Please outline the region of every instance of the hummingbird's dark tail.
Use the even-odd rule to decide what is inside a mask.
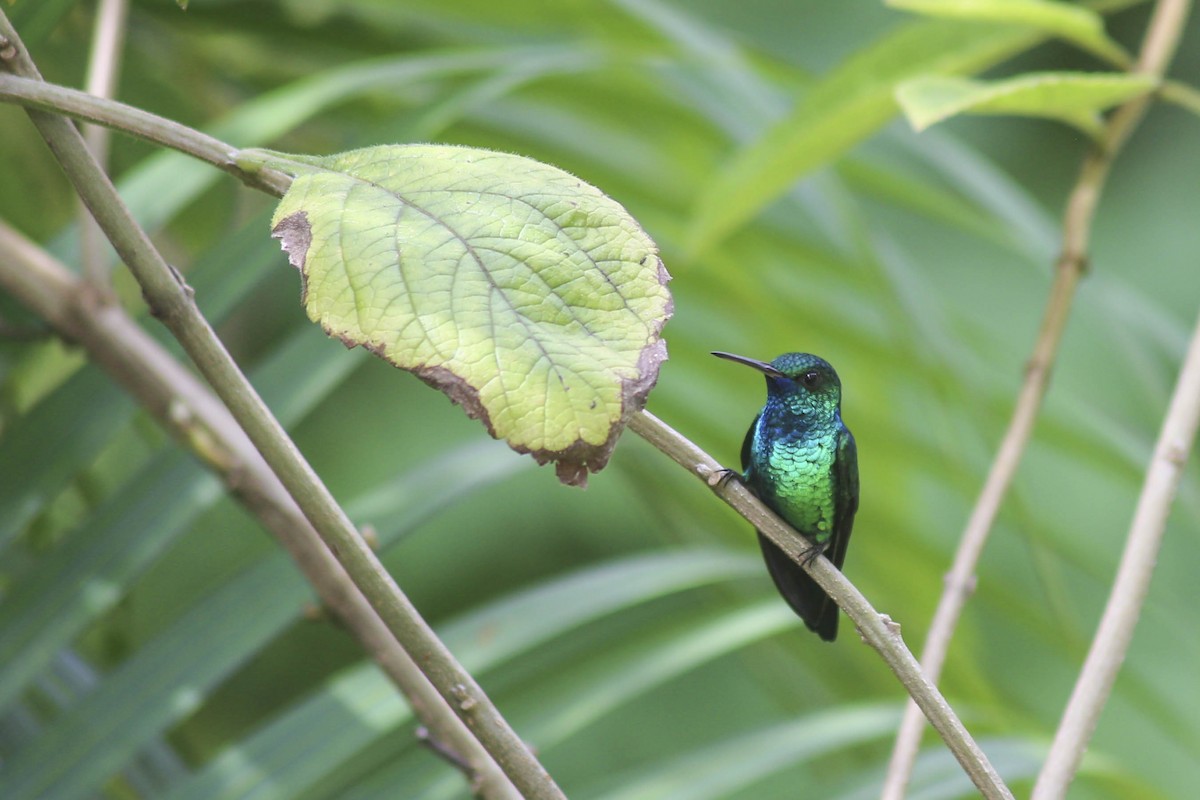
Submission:
[[[779,592],[791,608],[804,622],[808,628],[818,634],[823,640],[831,642],[836,639],[839,609],[837,605],[805,571],[767,537],[759,533],[759,540],[768,570]]]

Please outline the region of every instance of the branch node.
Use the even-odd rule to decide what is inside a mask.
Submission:
[[[370,549],[374,551],[379,551],[380,541],[378,532],[374,525],[369,522],[359,526],[359,532],[363,540]]]
[[[977,576],[973,574],[961,579],[953,571],[946,573],[943,577],[943,581],[947,591],[955,593],[965,598],[973,595],[976,590],[978,581]]]
[[[1088,255],[1084,252],[1078,252],[1072,249],[1063,251],[1056,264],[1057,270],[1067,272],[1074,272],[1081,276],[1089,275],[1092,271],[1091,261]]]
[[[473,787],[479,778],[471,764],[456,751],[433,735],[427,727],[422,725],[417,727],[414,733],[416,739],[435,754],[443,759],[467,775]]]
[[[1177,439],[1169,444],[1165,449],[1163,455],[1164,459],[1178,467],[1182,467],[1186,464],[1189,454],[1189,447],[1185,441]]]
[[[467,712],[475,708],[478,704],[477,700],[471,694],[465,684],[457,684],[452,687],[451,692],[460,709],[465,712]]]
[[[1026,382],[1043,381],[1048,385],[1049,381],[1050,366],[1047,361],[1036,355],[1026,361],[1024,370]]]
[[[194,289],[187,283],[185,278],[180,270],[172,264],[166,263],[171,275],[178,284],[189,301],[194,300]]]
[[[17,49],[14,43],[6,37],[0,35],[0,61],[11,61],[17,56]]]

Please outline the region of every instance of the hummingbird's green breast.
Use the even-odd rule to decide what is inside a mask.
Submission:
[[[837,456],[837,431],[831,426],[821,426],[828,430],[810,430],[799,436],[774,433],[770,430],[770,421],[764,413],[756,426],[750,466],[745,477],[765,501],[794,527],[818,544],[826,544],[832,535],[836,511],[833,467]]]

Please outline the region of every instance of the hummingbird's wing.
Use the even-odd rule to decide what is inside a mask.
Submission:
[[[741,465],[744,472],[749,469],[751,458],[751,452],[754,433],[762,413],[759,413],[752,422],[747,432],[742,445],[741,452]]]
[[[833,467],[834,477],[835,510],[834,528],[827,556],[838,569],[842,569],[855,515],[859,504],[859,487],[856,444],[853,436],[847,428],[843,427],[839,436],[837,456]]]
[[[856,443],[850,431],[843,427],[839,435],[837,455],[833,467],[834,512],[835,516],[832,535],[826,551],[827,556],[836,568],[842,570],[859,500],[859,488]],[[827,641],[833,641],[836,637],[840,607],[805,573],[804,578],[811,583],[808,600],[812,618],[801,614],[808,626]]]

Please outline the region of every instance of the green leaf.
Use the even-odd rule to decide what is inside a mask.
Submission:
[[[505,663],[526,656],[553,639],[609,615],[633,609],[660,598],[705,585],[743,578],[761,569],[755,559],[720,550],[698,549],[637,555],[595,565],[548,580],[495,601],[439,628],[443,639],[473,674],[481,675]],[[363,663],[345,670],[319,691],[299,702],[208,764],[170,794],[171,800],[244,797],[253,785],[261,798],[294,797],[347,759],[382,737],[394,737],[396,728],[411,718],[411,710],[375,665]]]
[[[894,729],[899,712],[893,704],[877,704],[818,712],[790,721],[743,733],[734,733],[709,747],[695,749],[672,761],[658,763],[627,781],[617,789],[598,795],[606,800],[635,800],[639,798],[673,798],[693,800],[727,797],[748,789],[765,775],[851,747],[885,737]]]
[[[694,254],[728,236],[809,172],[832,161],[886,124],[897,111],[894,90],[901,81],[926,74],[964,74],[986,68],[1039,42],[1039,33],[1014,27],[988,27],[953,21],[928,21],[905,26],[849,59],[812,89],[792,112],[773,125],[756,141],[735,155],[703,191],[689,230],[689,248]]]
[[[110,381],[97,367],[89,366],[80,371],[6,430],[0,441],[0,552],[4,549],[82,468],[94,460],[104,445],[132,413],[132,404],[128,398],[109,390]]]
[[[320,71],[244,102],[203,130],[221,140],[247,147],[266,143],[290,131],[327,108],[374,91],[397,91],[397,87],[418,87],[451,77],[504,70],[519,72],[550,62],[581,68],[595,56],[574,43],[570,46],[527,46],[461,50],[357,61],[335,69]],[[222,173],[183,153],[166,151],[149,156],[122,176],[118,183],[119,192],[142,227],[152,231],[164,225],[202,193],[222,180]],[[80,248],[77,227],[71,225],[51,246],[52,252],[65,260],[73,259]],[[44,4],[25,4],[38,9]]]
[[[1057,119],[1077,127],[1094,136],[1101,128],[1100,111],[1154,89],[1156,82],[1151,76],[1120,73],[1055,73],[1031,73],[998,81],[980,81],[956,77],[928,76],[906,82],[897,89],[897,98],[914,129],[921,130],[959,113],[990,114],[1010,114]]]
[[[1125,66],[1131,61],[1125,50],[1106,35],[1102,16],[1092,9],[1051,0],[884,0],[888,6],[929,16],[1018,25],[1037,29],[1061,38],[1118,65]]]
[[[49,724],[24,747],[8,755],[0,779],[0,798],[75,797],[97,791],[100,783],[126,763],[140,747],[200,706],[209,691],[295,620],[299,609],[311,598],[312,590],[286,553],[278,551],[246,569],[191,607],[183,616],[102,680],[83,700]],[[498,456],[481,451],[477,445],[463,450],[475,456],[467,462],[458,451],[424,465],[403,477],[424,487],[424,492],[397,492],[396,514],[402,518],[382,535],[385,546],[413,528],[432,511],[460,501],[483,485],[511,474],[516,460],[501,450]],[[300,384],[319,379],[318,374],[345,364],[345,357],[309,374],[293,365],[286,373]],[[171,497],[170,507],[194,501]],[[394,687],[387,683],[387,692],[396,698]],[[307,395],[302,385],[296,393]]]
[[[327,157],[267,157],[265,162],[296,176],[273,217],[273,231],[304,278],[303,301],[310,318],[349,346],[363,346],[442,391],[518,452],[531,453],[540,464],[554,460],[563,483],[584,485],[588,472],[604,467],[627,420],[642,409],[667,351],[660,332],[671,312],[668,277],[653,242],[622,207],[595,188],[557,168],[515,155],[452,146],[399,145],[374,147]]]
[[[671,686],[686,675],[768,637],[796,628],[796,616],[773,596],[765,601],[714,616],[711,610],[692,614],[685,624],[671,627],[664,633],[657,626],[650,637],[637,637],[632,631],[615,647],[603,641],[576,655],[582,666],[554,665],[538,676],[539,695],[507,703],[509,718],[526,739],[553,762],[553,750],[638,698],[651,696],[656,690]],[[356,800],[387,795],[397,787],[412,783],[414,753],[405,758],[392,759],[384,770],[377,770],[366,780],[353,780],[354,789],[337,792],[339,799]],[[454,796],[454,789],[461,787],[461,775],[448,772],[424,797]],[[677,619],[678,613],[667,612],[668,618]]]

